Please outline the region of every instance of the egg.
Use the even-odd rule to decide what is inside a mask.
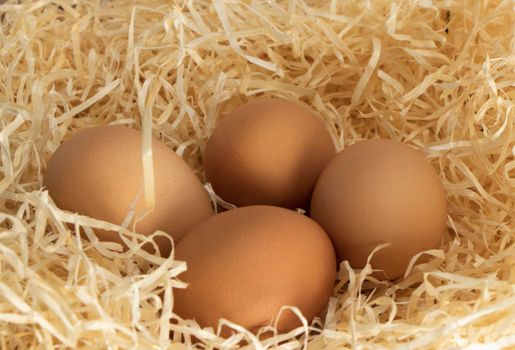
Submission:
[[[129,212],[134,201],[143,188],[142,141],[141,132],[122,126],[104,126],[81,130],[60,145],[48,162],[43,182],[53,200],[62,209],[121,225]],[[160,229],[178,240],[196,224],[210,217],[213,213],[209,196],[198,179],[189,167],[175,152],[159,141],[153,140],[152,146],[155,188],[155,208],[142,220],[136,224],[136,232],[149,235]],[[97,230],[96,234],[101,241],[122,242],[117,231]],[[156,241],[163,256],[169,256],[171,248],[169,240],[159,236]],[[142,194],[137,201],[135,219],[145,211],[144,197]],[[152,244],[148,244],[144,248],[153,252]]]
[[[227,211],[212,217],[195,227],[176,247],[176,259],[187,262],[187,271],[178,277],[189,284],[186,289],[174,289],[174,311],[183,318],[194,319],[202,326],[216,327],[221,317],[255,332],[262,326],[273,324],[282,306],[297,306],[309,321],[321,312],[330,297],[336,274],[336,260],[330,240],[320,226],[308,217],[287,209],[269,206],[248,206]],[[300,325],[299,319],[290,311],[285,311],[277,321],[279,332],[288,331]]]
[[[271,205],[294,209],[308,206],[310,197],[318,176],[326,164],[336,153],[332,139],[322,120],[311,111],[294,103],[280,99],[262,99],[241,106],[222,118],[207,142],[204,160],[206,175],[214,190],[221,198],[237,206],[256,205]]]
[[[311,204],[311,215],[328,233],[336,250],[338,261],[348,260],[352,267],[361,268],[366,264],[367,258],[374,248],[383,243],[390,245],[375,253],[371,261],[372,267],[383,271],[376,275],[380,278],[395,279],[403,275],[412,257],[422,251],[438,247],[446,228],[447,204],[445,193],[438,175],[422,153],[404,144],[384,139],[375,139],[356,143],[339,153],[324,169],[315,187]]]

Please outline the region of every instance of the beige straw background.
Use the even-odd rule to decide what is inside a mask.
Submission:
[[[515,32],[515,9],[511,0],[482,0],[324,1],[290,0],[251,1],[233,0],[36,0],[8,1],[0,7],[0,349],[220,349],[243,347],[250,349],[466,349],[515,349]],[[183,320],[173,312],[173,289],[186,287],[180,282],[185,263],[149,255],[135,248],[122,253],[117,246],[97,241],[93,229],[118,226],[60,210],[41,186],[46,163],[59,144],[82,128],[108,124],[121,124],[153,133],[188,162],[204,182],[202,156],[206,141],[220,117],[238,105],[267,95],[303,102],[315,110],[327,124],[339,149],[366,138],[385,137],[422,149],[442,179],[449,204],[448,229],[442,246],[415,258],[403,279],[381,283],[370,277],[370,267],[358,271],[343,263],[328,308],[310,325],[264,340],[233,324],[235,335],[226,339],[219,336],[216,329],[201,329],[194,320]],[[141,242],[145,237],[127,232]],[[81,229],[90,239],[80,239]]]

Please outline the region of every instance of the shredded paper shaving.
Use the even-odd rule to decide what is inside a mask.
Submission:
[[[515,4],[510,0],[310,1],[166,0],[7,0],[0,3],[0,348],[5,349],[326,349],[515,349],[515,87]],[[47,161],[62,141],[82,128],[117,123],[142,130],[144,177],[140,193],[149,211],[154,204],[151,136],[156,137],[180,154],[203,180],[202,155],[206,141],[220,117],[245,102],[270,95],[303,102],[324,119],[339,149],[363,139],[386,137],[421,148],[440,175],[449,201],[448,231],[440,247],[414,257],[403,278],[389,282],[374,280],[372,268],[352,269],[346,261],[341,264],[333,295],[323,313],[310,324],[296,307],[286,305],[280,312],[294,312],[303,325],[288,333],[278,335],[272,323],[255,334],[228,320],[221,320],[218,329],[205,328],[174,314],[173,289],[186,288],[179,275],[187,269],[184,262],[152,255],[139,248],[151,239],[135,233],[127,223],[116,225],[58,209],[41,184]],[[95,228],[121,231],[129,250],[96,239]],[[230,209],[206,183],[214,203]],[[234,335],[225,338],[220,335],[222,327],[233,329]]]

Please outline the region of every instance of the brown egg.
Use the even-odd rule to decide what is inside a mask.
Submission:
[[[330,240],[320,226],[309,218],[291,210],[268,206],[249,206],[231,210],[214,216],[195,227],[176,247],[176,258],[187,262],[188,270],[179,278],[189,283],[188,288],[174,290],[175,302],[174,311],[183,318],[194,319],[202,326],[216,327],[220,318],[225,318],[256,332],[261,326],[272,324],[280,308],[285,305],[297,306],[309,321],[321,312],[330,297],[336,273],[336,260]],[[279,319],[278,328],[281,332],[290,330],[301,324],[291,311],[286,311]]]
[[[376,139],[357,143],[347,148],[336,156],[323,171],[314,190],[311,206],[311,215],[327,232],[331,238],[339,261],[348,260],[352,267],[361,269],[366,263],[367,257],[375,247],[383,243],[390,243],[390,246],[376,253],[371,261],[372,267],[385,271],[377,277],[395,279],[403,275],[412,257],[419,252],[438,247],[446,228],[447,204],[442,184],[437,174],[422,153],[406,145],[385,139]]]
[[[288,208],[302,208],[309,204],[309,200],[316,181],[323,168],[336,152],[330,135],[321,119],[317,118],[311,111],[291,102],[279,99],[264,99],[249,103],[238,108],[222,119],[207,142],[204,162],[207,177],[216,193],[225,200],[237,206],[262,204],[280,206]]]
[[[142,188],[143,184],[142,145],[142,134],[138,131],[122,126],[106,126],[82,130],[63,143],[53,155],[48,163],[43,182],[55,202],[60,208],[120,225],[129,213],[131,205]],[[189,166],[172,150],[159,141],[153,140],[153,157],[156,200],[154,210],[138,223],[135,231],[147,235],[162,229],[177,241],[196,224],[210,217],[213,213],[209,196]],[[100,240],[107,241],[122,242],[117,231],[100,231],[96,233]],[[164,257],[169,255],[171,247],[167,239],[161,237],[157,242]],[[137,203],[137,213],[135,218],[141,214],[145,208],[143,195]],[[149,244],[148,249],[153,250]]]

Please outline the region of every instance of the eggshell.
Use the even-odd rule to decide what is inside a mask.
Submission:
[[[216,328],[220,318],[225,318],[256,332],[263,325],[273,324],[274,318],[283,305],[297,306],[309,321],[321,312],[330,297],[336,273],[336,261],[331,242],[321,227],[311,219],[296,212],[282,208],[267,206],[248,206],[221,213],[196,226],[176,247],[176,259],[186,261],[189,269],[178,278],[189,283],[187,289],[174,289],[175,312],[184,318],[193,318],[201,325]],[[278,330],[287,332],[301,323],[289,310],[278,319]]]
[[[120,225],[126,217],[134,200],[143,187],[142,136],[140,132],[123,126],[106,126],[81,130],[61,145],[49,160],[43,182],[55,202],[60,208]],[[213,213],[209,197],[202,185],[188,165],[172,150],[158,140],[153,140],[153,158],[156,202],[153,211],[137,224],[136,231],[148,235],[158,230],[165,231],[177,241],[196,224],[210,217]],[[121,242],[119,234],[113,231],[98,230],[96,233],[100,240],[107,241]],[[172,247],[167,239],[161,238],[157,240],[162,255],[168,256]],[[144,211],[144,199],[141,195],[136,207],[137,211],[136,217]],[[148,249],[153,250],[149,244]]]
[[[289,101],[278,99],[264,99],[249,103],[238,108],[222,119],[209,139],[206,148],[204,161],[207,178],[211,183],[216,193],[225,200],[237,206],[262,204],[280,206],[293,209],[308,206],[312,191],[318,177],[323,168],[336,152],[330,135],[321,119],[317,118],[311,111]]]
[[[336,156],[323,171],[314,190],[311,206],[311,215],[328,233],[335,247],[339,261],[348,260],[352,267],[359,268],[364,266],[369,255],[375,247],[383,243],[390,243],[390,246],[376,253],[371,261],[372,267],[384,270],[380,277],[394,279],[403,275],[412,257],[419,252],[438,247],[446,228],[447,206],[446,198],[442,184],[437,174],[422,153],[406,145],[385,139],[376,139],[357,143],[347,148]]]

